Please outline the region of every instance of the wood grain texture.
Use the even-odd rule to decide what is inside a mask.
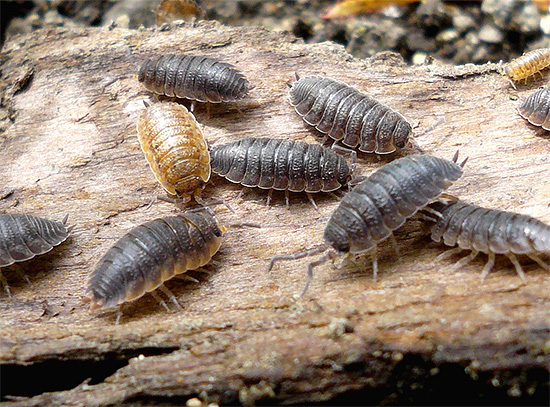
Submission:
[[[221,403],[292,403],[319,402],[358,389],[366,403],[434,402],[434,391],[443,389],[450,400],[482,403],[479,393],[502,403],[547,403],[550,354],[550,274],[533,264],[526,265],[527,283],[523,285],[506,259],[500,259],[484,283],[480,282],[482,259],[455,272],[448,271],[456,259],[433,261],[445,248],[428,240],[414,220],[395,233],[402,255],[398,260],[388,243],[379,250],[379,281],[373,281],[369,258],[361,258],[338,269],[327,263],[318,269],[306,298],[295,299],[305,280],[306,259],[278,264],[270,274],[265,271],[270,256],[307,249],[321,243],[324,225],[339,201],[327,193],[314,197],[321,210],[315,211],[304,194],[292,194],[290,210],[284,207],[284,193],[275,193],[271,208],[265,207],[266,191],[241,187],[214,176],[202,195],[205,200],[223,198],[236,210],[234,215],[221,205],[214,209],[225,226],[242,220],[279,225],[261,229],[229,228],[222,247],[205,273],[191,273],[200,283],[172,280],[167,285],[184,307],[184,312],[167,313],[150,295],[126,306],[119,325],[115,325],[116,313],[95,314],[82,302],[89,274],[102,254],[131,227],[178,210],[163,201],[145,209],[152,197],[163,194],[140,149],[136,134],[136,121],[150,95],[137,82],[138,65],[151,54],[179,51],[204,55],[237,65],[254,86],[249,99],[233,104],[196,107],[196,117],[209,144],[222,143],[249,137],[278,137],[320,143],[322,136],[306,126],[287,101],[288,82],[299,75],[324,74],[342,80],[399,111],[416,127],[415,143],[427,153],[450,159],[456,150],[469,159],[464,176],[448,191],[469,202],[499,209],[514,210],[550,223],[549,135],[530,125],[517,114],[517,105],[541,83],[516,91],[496,71],[496,65],[449,67],[438,64],[408,67],[395,54],[382,53],[369,60],[356,60],[334,43],[307,45],[286,33],[274,33],[258,28],[227,28],[211,21],[194,26],[179,24],[139,30],[104,28],[43,30],[11,39],[0,54],[2,104],[0,112],[0,210],[8,213],[25,212],[60,220],[67,214],[74,230],[68,241],[50,253],[21,265],[33,284],[31,288],[10,268],[3,270],[14,297],[0,296],[0,362],[3,396],[34,396],[25,400],[9,400],[6,405],[105,405],[126,402],[179,402],[195,396]],[[366,176],[393,158],[360,154],[357,172]],[[36,374],[35,383],[22,392],[19,381],[31,383]],[[65,373],[49,379],[54,366]],[[421,131],[439,122],[431,132]]]

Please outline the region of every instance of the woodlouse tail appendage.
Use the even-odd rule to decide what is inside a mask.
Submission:
[[[550,254],[550,226],[529,216],[505,211],[485,208],[475,205],[466,203],[454,197],[447,196],[432,203],[426,208],[429,212],[428,218],[430,225],[429,232],[433,241],[442,242],[448,246],[458,246],[440,255],[436,260],[448,257],[466,250],[472,251],[469,255],[460,260],[453,266],[455,270],[471,262],[480,252],[488,254],[488,260],[483,269],[481,275],[482,281],[493,268],[496,254],[503,254],[509,258],[521,279],[525,282],[525,275],[516,255],[526,255],[546,270],[550,270],[549,266],[539,257],[544,254]]]
[[[541,127],[545,130],[550,131],[550,87],[544,87],[528,96],[518,109],[518,114],[533,125]]]
[[[25,261],[48,252],[65,241],[69,235],[69,231],[66,225],[67,217],[61,222],[38,217],[28,214],[0,214],[0,268],[9,266],[15,263]],[[11,295],[6,279],[2,275],[0,269],[0,281],[4,286],[5,290],[10,297]]]
[[[329,250],[325,255],[308,266],[308,279],[302,295],[306,292],[312,278],[313,268],[325,262],[336,255],[370,253],[372,258],[374,280],[376,279],[378,267],[376,252],[377,245],[387,239],[394,241],[393,232],[420,209],[426,206],[435,199],[455,181],[460,178],[465,161],[457,165],[458,155],[456,153],[452,161],[426,155],[414,155],[401,158],[387,164],[359,183],[344,197],[327,222],[324,233],[325,246],[307,251],[289,255],[279,255],[272,258],[269,268],[278,260],[299,258]]]
[[[202,190],[210,178],[210,158],[207,145],[199,126],[194,117],[185,107],[176,103],[157,103],[145,108],[138,121],[137,129],[140,145],[156,178],[165,190],[171,195],[175,195],[185,203],[189,201],[194,197],[199,197]]]
[[[138,79],[147,90],[156,94],[171,97],[183,98],[195,101],[217,103],[239,101],[248,95],[249,83],[247,79],[231,65],[209,57],[178,54],[167,54],[167,55],[151,57],[144,61],[138,72]]]
[[[516,88],[515,83],[519,83],[524,80],[525,84],[532,76],[538,74],[542,75],[541,71],[550,66],[550,48],[541,48],[528,52],[506,64],[503,68],[504,75],[508,77],[513,87]]]
[[[322,133],[326,134],[342,146],[368,153],[387,154],[406,147],[412,128],[408,121],[398,112],[340,81],[325,77],[311,76],[299,79],[293,83],[289,91],[290,103],[306,123],[314,127]]]
[[[206,265],[219,249],[225,229],[219,225],[212,211],[208,208],[191,210],[176,216],[163,217],[143,224],[133,229],[113,245],[99,261],[90,279],[88,291],[91,295],[92,306],[106,308],[137,299],[147,293],[160,288],[172,301],[176,307],[180,307],[175,297],[162,283],[174,276]]]

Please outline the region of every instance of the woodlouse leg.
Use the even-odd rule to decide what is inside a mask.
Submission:
[[[172,312],[169,308],[164,300],[160,297],[156,291],[150,291],[151,295],[164,307],[167,312]]]
[[[372,262],[373,272],[373,277],[374,281],[377,281],[378,266],[377,251],[377,246],[374,246],[370,253]]]
[[[26,274],[17,266],[16,265],[15,270],[16,272],[19,277],[26,281],[26,282],[32,289],[33,285],[32,283]]]
[[[437,256],[434,260],[434,262],[436,262],[452,256],[459,253],[463,251],[463,249],[459,247],[458,247],[451,249],[444,252]]]
[[[479,253],[479,252],[472,250],[470,254],[464,257],[454,264],[450,269],[451,272],[453,272],[468,264],[476,258]]]
[[[515,267],[517,273],[525,284],[526,280],[525,275],[521,266],[516,256],[512,253],[505,254],[513,264]]]
[[[308,192],[306,192],[307,195],[310,201],[314,207],[316,211],[317,210],[318,211],[319,209],[314,200],[313,196]]]
[[[482,281],[484,280],[490,271],[493,267],[495,262],[495,254],[493,253],[489,253],[488,256],[488,260],[484,267],[482,271],[481,277]]]
[[[118,325],[120,322],[120,320],[123,314],[121,307],[120,307],[117,313],[117,315],[115,321],[115,325]]]
[[[538,255],[532,254],[527,254],[528,257],[533,260],[543,268],[544,270],[549,271],[550,271],[550,266],[537,256]]]
[[[285,200],[286,208],[288,209],[290,208],[289,195],[289,191],[287,190],[285,190]]]
[[[177,300],[177,299],[171,291],[163,284],[161,284],[158,288],[169,298],[176,307],[178,310],[182,311],[183,309],[181,305]],[[197,282],[199,281],[197,280],[196,280]]]
[[[273,191],[271,188],[268,193],[268,195],[266,205],[268,208],[270,205],[270,204],[272,197]]]
[[[183,273],[175,276],[173,277],[181,280],[185,280],[190,281],[194,283],[200,283],[200,281],[195,278],[192,277],[185,273]],[[200,271],[200,269],[197,269],[193,271]]]
[[[398,262],[401,258],[401,255],[397,242],[392,232],[390,235],[390,241],[394,250],[395,253],[398,259]]]
[[[8,283],[6,279],[3,275],[0,269],[0,283],[4,286],[4,290],[5,290],[9,298],[12,298]]]
[[[517,88],[515,84],[512,79],[508,78],[507,78],[510,83],[514,89],[515,90],[517,90]]]

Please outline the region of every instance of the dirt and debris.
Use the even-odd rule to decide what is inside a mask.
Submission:
[[[513,58],[528,50],[547,46],[550,33],[550,16],[540,1],[512,0],[457,1],[425,0],[402,6],[394,5],[392,1],[388,0],[388,6],[374,12],[339,20],[329,20],[321,18],[336,4],[336,0],[276,0],[272,1],[252,0],[204,0],[195,2],[204,10],[200,18],[215,20],[227,25],[240,26],[262,26],[271,30],[287,30],[310,44],[330,40],[344,45],[349,53],[359,58],[367,58],[381,51],[397,51],[410,63],[423,63],[428,56],[453,64],[496,62]],[[35,0],[3,3],[3,38],[30,32],[38,28],[61,26],[72,27],[81,26],[115,25],[126,28],[151,27],[159,20],[156,15],[161,0]]]

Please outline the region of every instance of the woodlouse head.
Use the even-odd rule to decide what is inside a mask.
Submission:
[[[191,176],[181,180],[175,184],[175,189],[177,197],[184,202],[190,201],[192,196],[200,197],[202,191],[206,185],[206,181],[198,176]]]

